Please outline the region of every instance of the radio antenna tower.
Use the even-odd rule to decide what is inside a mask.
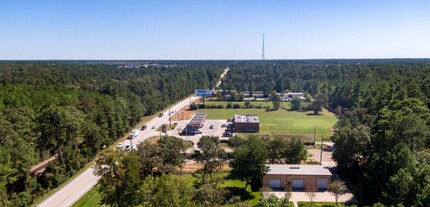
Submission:
[[[263,38],[262,52],[262,59],[264,62],[265,58],[265,52],[264,39],[265,39],[264,36],[265,37],[263,32]]]

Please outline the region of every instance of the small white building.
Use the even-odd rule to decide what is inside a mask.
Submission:
[[[298,92],[288,92],[290,93],[286,93],[282,95],[282,101],[290,101],[294,99],[294,98],[298,98],[303,101],[307,99],[304,97],[304,93]]]

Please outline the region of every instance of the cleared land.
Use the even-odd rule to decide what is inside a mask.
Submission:
[[[317,139],[321,139],[321,137],[329,137],[332,132],[332,128],[337,120],[335,115],[325,110],[319,115],[312,115],[312,112],[301,112],[282,110],[265,112],[267,111],[263,109],[250,109],[199,109],[198,112],[204,112],[208,114],[207,119],[227,119],[233,117],[234,114],[255,114],[259,116],[260,122],[260,131],[258,134],[264,135],[268,134],[279,135],[312,135],[314,127],[316,127],[316,135]]]

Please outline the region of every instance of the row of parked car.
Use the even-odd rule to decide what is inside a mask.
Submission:
[[[117,149],[122,150],[128,151],[132,149],[133,149],[133,145],[129,144],[127,144],[127,145],[121,142],[121,144],[120,142],[117,146]]]

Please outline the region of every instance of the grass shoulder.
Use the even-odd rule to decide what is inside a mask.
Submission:
[[[96,207],[101,206],[102,195],[101,194],[98,189],[98,186],[95,186],[75,203],[71,206],[74,207]]]

